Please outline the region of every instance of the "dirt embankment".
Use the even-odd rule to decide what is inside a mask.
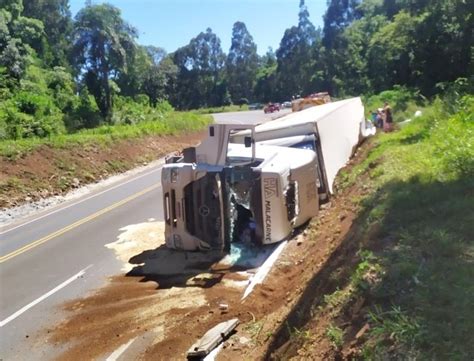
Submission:
[[[230,265],[224,260],[194,253],[173,252],[164,246],[162,225],[159,221],[127,226],[118,240],[107,245],[124,264],[124,274],[112,278],[107,286],[87,297],[64,305],[65,321],[42,336],[47,337],[50,343],[66,349],[59,359],[68,360],[95,359],[109,355],[123,345],[130,344],[126,354],[129,359],[158,360],[183,360],[189,347],[209,329],[218,323],[236,317],[241,321],[236,333],[227,340],[218,356],[217,360],[304,359],[340,359],[342,354],[327,337],[327,330],[334,318],[331,313],[321,313],[314,318],[324,295],[334,292],[357,260],[359,226],[356,221],[358,209],[357,201],[369,190],[356,186],[342,192],[323,207],[318,217],[289,242],[264,283],[257,286],[247,299],[241,300],[244,290],[255,269],[254,265]],[[356,318],[363,305],[364,300],[354,299],[349,303]],[[364,158],[369,147],[366,143],[351,163],[355,163]],[[356,319],[350,329],[356,334],[362,324]],[[306,331],[309,324],[312,332]]]
[[[131,140],[118,140],[112,144],[104,145],[76,145],[65,148],[52,148],[48,146],[43,146],[14,160],[0,156],[0,208],[10,208],[28,202],[56,195],[60,195],[85,184],[92,183],[159,158],[169,153],[190,145],[196,144],[202,137],[202,132],[178,136],[152,136]]]

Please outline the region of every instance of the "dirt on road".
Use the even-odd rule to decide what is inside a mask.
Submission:
[[[324,206],[319,217],[303,228],[290,240],[263,283],[256,286],[247,298],[242,300],[243,293],[262,260],[257,249],[252,249],[246,263],[235,263],[227,257],[211,254],[171,251],[164,246],[162,222],[148,222],[123,228],[120,236],[107,245],[124,264],[123,273],[110,279],[107,286],[84,298],[72,301],[64,305],[65,321],[44,333],[50,344],[66,350],[58,359],[63,360],[103,359],[125,345],[124,358],[144,360],[186,360],[186,352],[206,331],[219,323],[236,317],[241,321],[235,332],[224,344],[216,360],[303,359],[340,359],[341,353],[327,337],[326,330],[331,321],[330,313],[311,321],[311,316],[324,295],[336,291],[335,273],[343,276],[346,269],[357,261],[356,257],[358,225],[353,222],[357,216],[357,205],[353,202],[367,191],[362,188],[354,187],[340,193]],[[313,321],[311,339],[312,349],[301,348],[301,341],[310,336],[298,326]],[[366,150],[362,149],[352,163],[363,157]],[[359,309],[363,306],[359,300],[353,300],[352,304]],[[354,329],[358,330],[360,325],[356,322]]]

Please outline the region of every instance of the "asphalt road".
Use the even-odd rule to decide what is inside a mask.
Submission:
[[[116,240],[122,227],[147,221],[152,218],[158,220],[163,220],[161,188],[160,182],[162,161],[158,161],[155,165],[83,197],[37,213],[0,229],[0,360],[42,360],[49,359],[58,352],[45,344],[37,345],[38,340],[45,339],[37,335],[40,330],[61,320],[62,314],[59,306],[67,300],[83,297],[92,290],[104,284],[109,276],[120,272],[121,264],[116,260],[114,252],[103,246]],[[288,110],[266,115],[262,110],[255,111],[217,114],[213,116],[216,122],[223,123],[231,121],[250,124],[265,122],[288,113]]]

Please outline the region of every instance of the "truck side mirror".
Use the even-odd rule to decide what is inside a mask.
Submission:
[[[246,136],[245,135],[244,141],[245,147],[248,148],[252,146],[252,137]]]

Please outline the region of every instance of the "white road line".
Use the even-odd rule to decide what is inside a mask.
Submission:
[[[127,349],[135,340],[137,338],[132,338],[128,343],[124,344],[121,346],[110,355],[106,360],[107,361],[116,361]]]
[[[91,264],[73,276],[56,287],[19,310],[10,316],[0,322],[0,327],[4,326],[28,310],[47,298],[68,285],[72,282],[85,274],[86,270],[93,266]]]
[[[69,208],[73,206],[81,203],[96,197],[117,188],[139,179],[149,175],[157,171],[161,170],[163,164],[161,163],[157,165],[158,167],[146,173],[144,173],[127,181],[123,183],[117,184],[115,186],[106,189],[100,192],[79,200],[68,205],[63,207],[61,207],[55,210],[45,214],[37,218],[32,219],[26,222],[13,227],[4,231],[0,231],[0,235],[7,233],[24,226],[42,219],[58,212]]]
[[[287,241],[284,241],[278,246],[262,265],[251,279],[249,284],[245,290],[241,300],[244,300],[252,291],[256,285],[262,283],[266,276],[270,271],[272,266],[278,258],[278,257],[283,250],[287,243]]]

